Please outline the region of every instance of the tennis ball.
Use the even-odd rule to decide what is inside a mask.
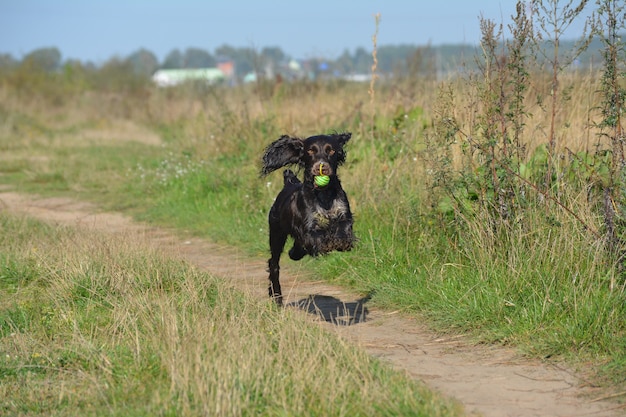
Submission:
[[[330,180],[330,177],[326,175],[318,175],[320,176],[315,176],[314,179],[315,184],[319,187],[324,187],[329,184]]]

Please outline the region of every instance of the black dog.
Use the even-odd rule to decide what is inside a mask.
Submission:
[[[306,255],[315,256],[322,255],[334,250],[341,251],[350,251],[356,240],[352,230],[353,222],[348,200],[337,176],[337,169],[345,160],[344,144],[352,137],[350,133],[312,136],[306,139],[295,138],[284,135],[267,147],[263,156],[262,176],[282,167],[290,165],[298,165],[304,169],[304,177],[302,183],[290,169],[284,170],[284,187],[277,197],[269,213],[269,236],[271,256],[268,262],[269,268],[269,295],[281,306],[282,294],[279,279],[279,260],[288,236],[292,236],[294,241],[293,247],[289,251],[290,258],[298,261]]]

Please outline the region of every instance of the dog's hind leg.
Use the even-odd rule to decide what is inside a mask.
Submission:
[[[308,252],[302,246],[297,243],[294,243],[293,247],[289,250],[289,256],[292,260],[296,261],[301,260],[304,256],[308,254]]]

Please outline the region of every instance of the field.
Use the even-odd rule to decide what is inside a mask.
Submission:
[[[512,346],[531,359],[567,362],[608,395],[623,393],[626,386],[626,280],[623,267],[621,174],[615,167],[615,146],[604,115],[601,74],[590,70],[559,73],[560,97],[551,102],[551,78],[539,73],[528,74],[527,90],[502,103],[497,91],[512,84],[494,84],[486,78],[377,82],[368,85],[334,80],[296,83],[267,82],[231,88],[186,86],[163,90],[133,79],[99,86],[79,83],[74,73],[42,74],[15,71],[3,75],[0,85],[0,182],[4,188],[30,194],[63,196],[90,201],[107,210],[127,213],[138,219],[242,248],[252,256],[267,256],[267,212],[281,185],[280,174],[259,178],[260,156],[266,145],[283,134],[305,136],[332,131],[353,132],[341,178],[355,212],[359,245],[353,252],[304,262],[320,278],[371,296],[372,306],[401,311],[444,333],[468,335],[478,343]],[[76,406],[87,415],[273,415],[397,415],[458,415],[458,410],[409,380],[286,311],[277,310],[227,289],[217,280],[130,242],[114,243],[99,235],[88,236],[0,212],[0,352],[0,368],[2,411],[20,415],[71,415]],[[275,369],[271,353],[296,358],[308,366]],[[237,354],[216,356],[223,345],[236,346]],[[312,367],[320,377],[313,385],[307,375]]]
[[[6,213],[2,215],[3,282],[2,326],[1,409],[4,415],[225,415],[461,415],[458,407],[427,391],[423,386],[386,367],[325,330],[311,324],[292,310],[280,310],[254,300],[184,262],[173,260],[136,237],[114,238],[104,233],[48,225]]]

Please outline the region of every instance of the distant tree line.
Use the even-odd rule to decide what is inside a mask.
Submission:
[[[322,71],[333,75],[366,74],[371,71],[372,61],[372,53],[364,48],[357,48],[353,53],[346,49],[337,59],[311,58],[303,60],[294,60],[277,47],[266,47],[259,50],[251,48],[238,48],[225,45],[216,49],[213,53],[200,48],[175,49],[169,52],[161,62],[152,51],[142,48],[125,57],[113,57],[99,66],[89,62],[80,62],[76,60],[63,61],[61,51],[55,47],[37,49],[29,53],[19,60],[8,54],[0,54],[0,68],[14,68],[18,66],[26,66],[50,72],[59,70],[66,65],[80,65],[88,69],[102,68],[113,65],[126,66],[138,75],[152,75],[157,69],[195,68],[208,68],[217,66],[222,61],[233,61],[236,77],[242,77],[251,72],[262,73],[280,73],[293,61],[316,73]],[[459,51],[465,51],[469,57],[474,51],[474,47],[467,45],[433,48],[426,46],[400,45],[398,46],[381,46],[378,50],[378,70],[382,73],[421,71],[431,71],[435,69],[434,61],[445,55],[459,57]],[[416,61],[421,62],[416,67]],[[429,63],[423,63],[426,59]]]
[[[345,50],[337,59],[311,58],[303,60],[294,60],[278,47],[266,47],[259,50],[247,47],[241,48],[224,45],[212,52],[199,48],[175,49],[169,52],[161,62],[152,51],[142,48],[125,57],[113,57],[99,65],[72,59],[64,61],[60,50],[55,47],[37,49],[27,54],[20,61],[9,54],[0,54],[0,70],[20,68],[50,72],[72,69],[91,71],[129,71],[136,77],[150,77],[157,69],[194,68],[208,68],[217,66],[221,61],[230,61],[234,63],[235,76],[240,79],[252,72],[264,76],[272,76],[289,72],[290,62],[295,61],[312,75],[343,76],[354,74],[370,74],[372,65],[372,52],[361,47],[353,51]],[[469,44],[456,44],[437,46],[419,46],[406,44],[381,46],[377,50],[377,72],[382,75],[397,76],[420,76],[435,77],[447,73],[474,69],[479,51],[477,47]],[[577,64],[586,67],[600,61],[599,51],[601,47],[600,41],[594,41],[586,51],[580,56]],[[567,42],[563,42],[562,49],[568,50]]]

